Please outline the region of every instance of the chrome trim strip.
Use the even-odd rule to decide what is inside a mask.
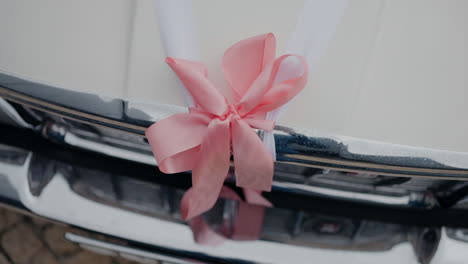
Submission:
[[[308,185],[300,184],[289,183],[275,182],[275,186],[278,187],[303,191],[306,193],[311,193],[328,197],[333,198],[339,197],[343,199],[357,201],[361,201],[369,203],[383,204],[390,205],[399,205],[406,206],[411,203],[411,195],[395,196],[394,197],[368,193],[354,192],[341,190]]]
[[[32,126],[25,121],[21,117],[5,99],[1,98],[0,99],[0,120],[1,120],[11,125],[23,127],[27,128],[31,128]]]
[[[425,177],[437,179],[464,180],[468,179],[468,153],[435,150],[406,146],[385,144],[377,142],[338,136],[321,135],[277,125],[275,129],[275,137],[277,148],[277,164],[306,168],[334,169],[342,171],[364,173],[403,177]],[[0,97],[16,103],[71,120],[107,128],[115,129],[120,132],[143,136],[146,128],[152,123],[170,115],[184,110],[180,107],[152,104],[140,104],[119,99],[104,99],[96,95],[71,91],[25,80],[6,74],[0,74]]]
[[[0,87],[0,97],[19,104],[23,104],[32,108],[61,116],[62,117],[90,124],[98,125],[119,130],[122,130],[140,135],[143,135],[146,128],[145,126],[140,126],[125,122],[119,121],[101,116],[98,114],[92,114],[86,113],[84,109],[80,111],[55,104],[29,96],[10,90]]]
[[[148,155],[141,153],[136,152],[122,149],[108,145],[83,139],[69,132],[65,132],[64,138],[64,142],[71,145],[89,150],[116,157],[137,162],[152,165],[157,165],[156,161],[152,155]]]

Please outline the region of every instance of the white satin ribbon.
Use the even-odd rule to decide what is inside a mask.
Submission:
[[[331,39],[348,4],[348,0],[306,0],[305,5],[300,15],[295,29],[292,34],[287,46],[286,54],[296,54],[301,55],[306,58],[309,68],[309,73],[312,74],[316,67],[320,58],[325,52]],[[276,150],[273,132],[265,132],[263,140],[265,145],[273,155],[274,160],[276,160]],[[286,110],[289,104],[294,101],[294,99],[287,104],[267,114],[267,119],[278,121],[281,116]],[[288,74],[288,68],[278,74],[287,80]]]
[[[196,35],[194,20],[192,10],[192,0],[155,0],[157,22],[159,26],[160,36],[167,57],[181,58],[196,61],[200,61],[200,47],[198,39]],[[194,106],[194,102],[191,96],[180,81],[179,82],[180,89],[182,89],[188,106]]]

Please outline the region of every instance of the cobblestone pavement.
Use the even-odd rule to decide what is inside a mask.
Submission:
[[[85,250],[75,244],[65,240],[63,236],[66,231],[70,231],[68,227],[63,226],[27,216],[6,209],[0,208],[0,264],[86,264],[90,263],[117,264],[136,264],[136,262],[132,262],[124,259],[96,254],[90,251]]]

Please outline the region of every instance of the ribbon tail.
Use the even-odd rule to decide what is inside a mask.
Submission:
[[[181,202],[181,211],[183,219],[190,219],[205,212],[213,207],[218,198],[222,187],[230,166],[230,131],[229,120],[222,121],[218,119],[213,119],[209,125],[198,154],[200,158],[192,171],[192,187],[184,195]]]
[[[245,199],[247,203],[261,206],[266,207],[273,207],[273,204],[264,197],[262,196],[262,192],[246,188],[243,188],[243,191]]]
[[[243,187],[260,191],[270,191],[271,189],[272,179],[274,171],[274,163],[271,155],[265,147],[263,143],[255,132],[246,122],[241,119],[232,122],[232,140],[236,178],[236,186]]]

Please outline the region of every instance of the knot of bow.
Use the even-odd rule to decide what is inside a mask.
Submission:
[[[231,154],[233,155],[236,180],[237,186],[258,191],[270,191],[274,169],[273,158],[257,134],[252,128],[270,131],[274,128],[274,122],[266,118],[267,113],[287,103],[303,89],[307,80],[307,66],[302,56],[292,55],[284,55],[275,59],[275,49],[276,43],[274,35],[270,33],[243,40],[230,47],[225,53],[223,59],[223,69],[225,77],[232,91],[234,104],[230,104],[227,100],[208,78],[207,70],[202,63],[181,59],[167,58],[166,61],[186,87],[195,102],[195,106],[190,108],[188,113],[179,113],[157,122],[147,129],[146,135],[161,171],[165,173],[175,173],[192,170],[192,187],[185,193],[181,203],[181,211],[184,219],[189,219],[206,211],[215,204],[229,170]]]

